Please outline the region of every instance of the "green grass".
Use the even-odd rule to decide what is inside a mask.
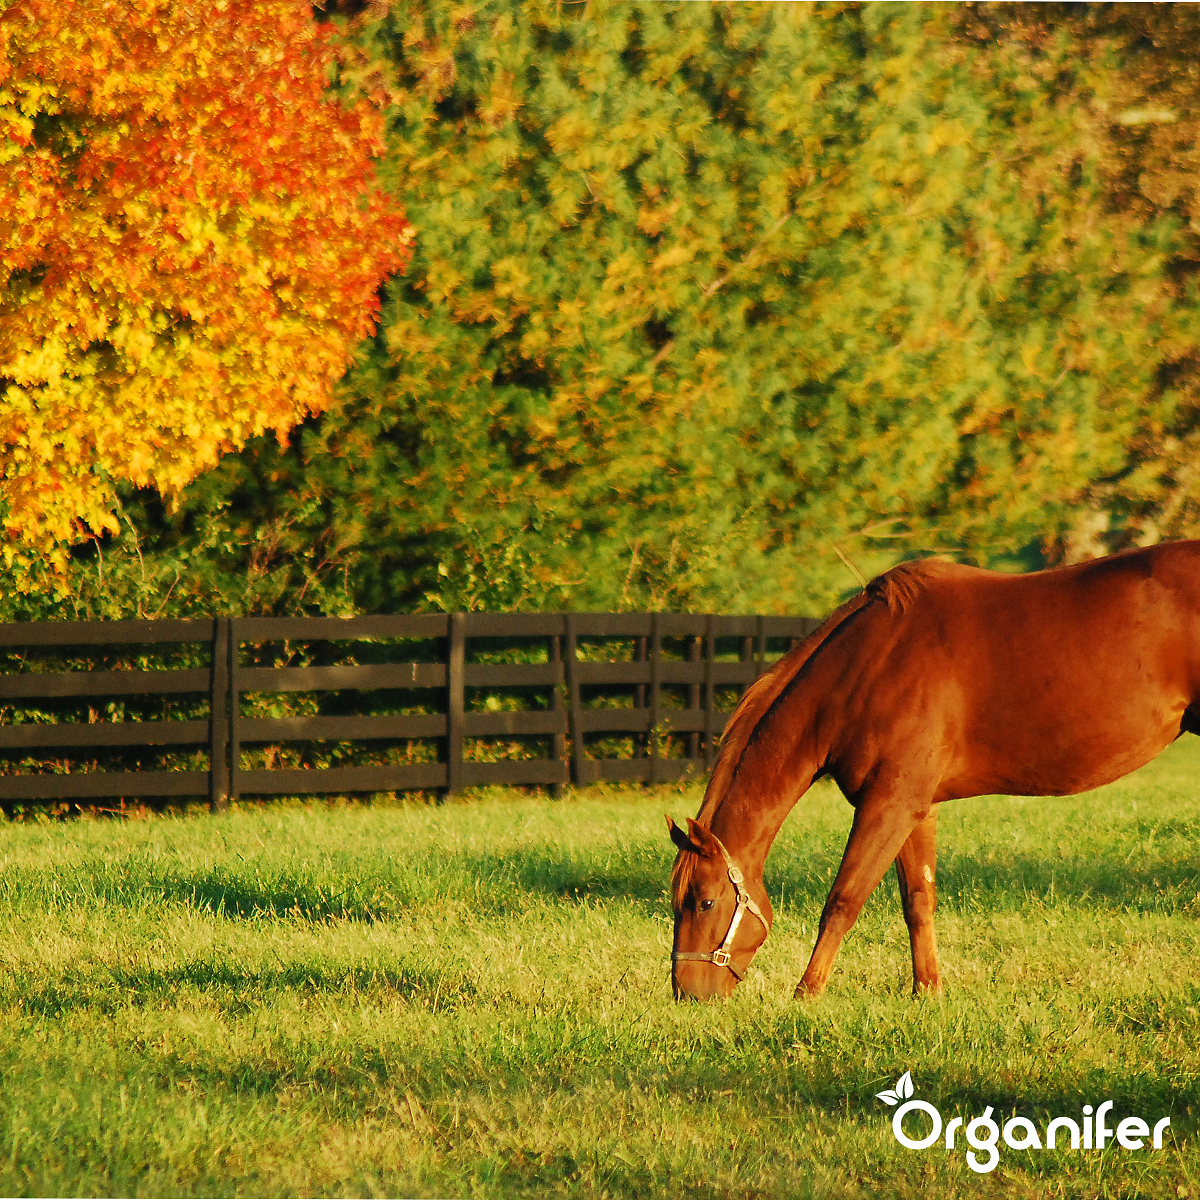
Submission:
[[[1195,1110],[1200,1059],[1200,956],[1197,951],[1200,743],[1190,738],[1136,776],[1084,798],[964,800],[942,810],[940,931],[946,1000],[914,1002],[894,877],[888,876],[844,946],[827,996],[807,1006],[791,999],[848,826],[849,809],[831,787],[816,787],[791,816],[767,865],[777,927],[730,1004],[676,1006],[669,996],[666,880],[672,856],[661,812],[694,813],[698,792],[586,792],[558,802],[498,791],[447,806],[283,804],[152,820],[19,823],[0,828],[0,1194],[110,1195],[695,1196],[1200,1196]],[[970,1172],[961,1149],[904,1150],[891,1137],[890,1110],[873,1096],[907,1071],[944,1116],[1019,1112],[1038,1123],[1109,1098],[1120,1115],[1172,1116],[1172,1135],[1163,1151],[1017,1151],[1001,1147],[1001,1165],[988,1177]]]

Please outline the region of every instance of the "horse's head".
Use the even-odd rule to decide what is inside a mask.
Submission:
[[[748,882],[717,836],[689,817],[686,832],[667,817],[670,836],[679,851],[672,873],[671,895],[674,914],[672,985],[676,999],[728,998],[756,952],[766,939],[772,917],[771,905],[760,882]]]

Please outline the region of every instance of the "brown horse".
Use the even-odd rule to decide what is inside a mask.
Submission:
[[[825,987],[840,943],[893,860],[911,942],[915,991],[941,989],[934,928],[936,808],[942,801],[985,794],[1068,795],[1099,787],[1150,761],[1184,731],[1200,732],[1200,541],[1166,544],[1029,575],[1001,574],[936,560],[902,564],[873,581],[749,688],[731,718],[697,819],[684,831],[667,818],[678,855],[671,878],[675,916],[672,982],[677,998],[728,997],[770,929],[771,907],[761,880],[766,855],[788,812],[817,777],[832,776],[855,810],[847,846],[823,910],[813,955],[797,987],[796,996],[817,996]]]

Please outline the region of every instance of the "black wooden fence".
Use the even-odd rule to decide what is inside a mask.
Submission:
[[[558,786],[610,780],[665,782],[711,765],[720,733],[741,691],[772,661],[817,625],[813,618],[669,614],[506,614],[472,613],[332,618],[261,618],[0,624],[0,758],[1,803],[200,797],[219,807],[230,796],[458,789],[493,784]],[[321,746],[361,757],[367,743],[391,750],[390,761],[338,765]],[[144,758],[175,754],[171,769],[146,768]],[[122,762],[126,769],[104,769],[100,758]]]

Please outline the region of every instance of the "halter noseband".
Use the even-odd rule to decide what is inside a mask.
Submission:
[[[745,888],[743,874],[719,839],[709,831],[721,852],[727,867],[727,875],[735,890],[736,902],[734,913],[726,935],[718,948],[709,953],[672,951],[672,961],[704,961],[728,968],[739,982],[744,978],[744,972],[739,971],[732,963],[730,950],[744,913],[748,910],[758,918],[769,935],[770,927],[764,914]]]

